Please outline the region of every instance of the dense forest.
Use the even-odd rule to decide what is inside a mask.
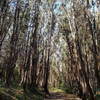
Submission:
[[[100,0],[0,0],[0,100],[100,100]]]

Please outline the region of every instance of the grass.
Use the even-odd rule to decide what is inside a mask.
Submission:
[[[65,92],[61,89],[57,88],[49,88],[49,91],[52,92]]]
[[[27,92],[23,92],[25,91],[21,88],[17,89],[13,88],[0,88],[0,100],[43,100],[44,99],[43,95],[39,90],[35,89],[32,91],[27,90]]]
[[[74,93],[72,91],[74,90],[72,88],[60,87],[58,88],[49,88],[49,91],[52,92],[60,92],[72,94]]]

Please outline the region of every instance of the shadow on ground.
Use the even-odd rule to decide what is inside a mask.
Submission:
[[[19,89],[9,88],[11,89],[5,88],[0,88],[0,100],[43,100],[43,96],[41,95],[36,91],[37,92],[33,91],[35,92],[29,92],[31,91],[24,92],[24,90],[23,89]]]

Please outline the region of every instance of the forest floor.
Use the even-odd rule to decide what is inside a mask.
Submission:
[[[55,93],[50,93],[52,94],[43,100],[82,100],[76,96],[71,94],[67,94],[62,92],[55,92],[57,93],[53,92]]]
[[[64,93],[66,92],[60,89],[58,89],[52,88],[54,89],[50,89],[50,96],[48,96],[43,100],[82,100],[75,95],[67,93]]]
[[[0,100],[82,100],[75,95],[70,93],[66,93],[66,92],[60,89],[54,89],[56,88],[50,89],[52,88],[49,89],[50,93],[50,96],[46,96],[46,99],[45,97],[44,99],[45,95],[41,90],[42,89],[38,90],[40,89],[34,89],[34,91],[31,91],[27,90],[27,92],[23,92],[25,91],[23,89],[19,87],[20,88],[8,88],[0,87]],[[97,92],[96,100],[100,100],[100,92]]]
[[[14,88],[0,88],[0,100],[43,100],[44,98],[42,94],[41,95],[39,89],[38,91],[36,90],[31,92],[27,90],[27,92],[23,92],[25,91],[21,88],[16,88],[18,89]]]
[[[48,96],[43,100],[83,100],[81,99],[75,95],[65,91],[61,89],[54,88],[50,88],[49,90],[50,92],[50,96]],[[95,95],[96,99],[96,100],[100,100],[100,90],[98,92],[97,91]]]

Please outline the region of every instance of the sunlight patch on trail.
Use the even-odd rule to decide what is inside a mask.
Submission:
[[[51,88],[48,90],[52,93],[60,92],[64,93],[65,91],[61,89],[57,88]]]

